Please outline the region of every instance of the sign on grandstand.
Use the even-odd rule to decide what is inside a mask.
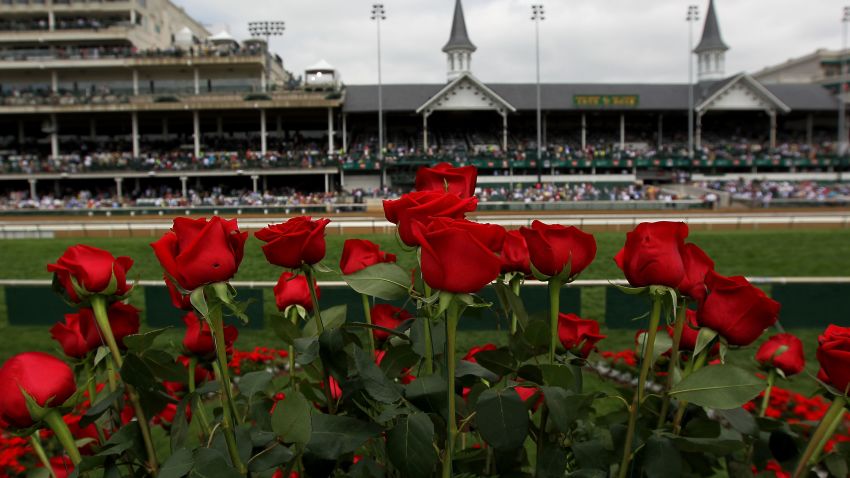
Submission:
[[[573,100],[574,106],[579,107],[637,107],[639,104],[639,95],[574,95]]]

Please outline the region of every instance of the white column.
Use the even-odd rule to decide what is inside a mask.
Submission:
[[[59,88],[58,81],[58,71],[52,69],[51,74],[51,90],[53,93],[57,93]]]
[[[342,148],[343,154],[347,154],[347,115],[343,113],[342,116]]]
[[[345,185],[345,176],[344,169],[343,165],[340,165],[339,169],[340,177],[340,183],[341,189],[344,189]]]
[[[28,179],[30,191],[30,199],[33,200],[37,200],[37,188],[36,190],[37,179],[33,178],[29,178],[31,179]]]
[[[662,148],[663,144],[663,114],[659,114],[658,119],[658,126],[657,145],[659,149]]]
[[[325,174],[324,177],[325,193],[327,193],[330,191],[329,182],[329,174]]]
[[[620,119],[620,150],[623,151],[625,150],[625,115],[621,112]]]
[[[182,197],[187,199],[188,195],[188,192],[187,187],[188,177],[186,176],[180,176]]]
[[[138,158],[140,156],[139,133],[138,114],[135,110],[131,114],[131,126],[132,148],[132,153],[134,158]]]
[[[770,133],[769,131],[770,139],[770,148],[776,148],[777,138],[777,114],[775,110],[770,110],[768,113],[770,121]]]
[[[806,139],[807,143],[810,147],[813,146],[813,124],[814,122],[813,118],[813,114],[807,114],[806,129]]]
[[[251,176],[252,182],[253,192],[256,193],[258,192],[258,183],[259,175],[253,175]]]
[[[194,153],[195,157],[200,157],[200,137],[201,139],[200,128],[199,114],[198,110],[193,110],[193,131],[194,149]]]
[[[138,96],[139,92],[139,79],[138,70],[134,69],[132,71],[132,82],[133,94]]]
[[[508,122],[507,111],[502,113],[503,119],[503,130],[502,147],[504,152],[507,152],[508,134]]]
[[[196,95],[200,94],[200,81],[199,70],[196,66],[193,70],[194,80],[194,94]]]
[[[266,109],[260,109],[260,125],[261,147],[261,154],[264,155],[267,153],[267,142],[266,119]]]
[[[327,115],[328,129],[328,155],[332,155],[334,152],[334,131],[333,112],[333,108],[329,106]],[[327,181],[327,175],[326,177],[326,183]]]
[[[581,118],[581,146],[582,150],[586,150],[586,137],[587,131],[586,114],[582,113]]]
[[[542,142],[543,150],[546,150],[546,145],[548,144],[547,131],[548,117],[548,113],[543,113],[542,116]]]
[[[429,146],[428,143],[428,116],[427,112],[423,112],[423,146],[424,152],[428,153],[427,152]]]
[[[136,14],[135,9],[131,8],[130,13],[130,23],[133,25],[135,25],[136,19]]]
[[[94,139],[97,136],[96,121],[95,117],[92,116],[89,121],[89,134],[90,138]]]
[[[266,76],[265,71],[263,68],[261,71],[260,81],[261,85],[261,91],[265,92],[266,90]]]
[[[50,31],[54,31],[55,29],[55,16],[53,11],[49,11],[48,14],[48,26]]]
[[[116,193],[119,203],[123,202],[122,197],[123,199],[123,178],[121,177],[117,177],[115,178],[116,188]]]
[[[58,127],[58,123],[57,119],[56,114],[51,114],[50,117],[52,128],[50,136],[51,148],[51,156],[55,158],[59,156],[59,150]]]

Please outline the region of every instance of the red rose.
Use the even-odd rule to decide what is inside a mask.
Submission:
[[[131,335],[138,334],[140,326],[139,310],[131,305],[120,302],[115,302],[109,306],[107,313],[109,320],[110,327],[119,346],[123,349],[125,348],[123,341],[126,336]]]
[[[80,422],[83,416],[74,414],[68,414],[63,416],[63,420],[66,424],[73,437],[78,441],[85,439],[90,439],[92,442],[80,448],[80,452],[85,455],[90,455],[94,451],[92,445],[99,443],[99,437],[95,425],[91,423],[84,427],[80,426]]]
[[[432,232],[449,228],[457,228],[466,230],[470,232],[483,244],[489,249],[496,253],[500,252],[503,248],[504,241],[507,233],[504,227],[498,225],[485,223],[479,223],[463,219],[455,219],[440,217],[432,218],[432,220],[428,227],[429,232]]]
[[[497,350],[496,344],[488,343],[481,346],[475,346],[471,348],[468,352],[462,359],[473,363],[477,363],[475,357],[479,352],[486,351],[492,351]]]
[[[599,323],[593,320],[583,319],[574,314],[569,314],[559,313],[558,322],[558,333],[559,339],[564,348],[571,351],[578,356],[585,358],[594,350],[597,342],[607,337],[600,334],[600,328]]]
[[[340,262],[340,268],[343,275],[349,275],[379,263],[391,263],[396,262],[396,255],[382,251],[378,245],[370,241],[361,239],[349,239],[345,241]]]
[[[515,386],[514,389],[520,397],[521,400],[527,404],[530,402],[528,401],[537,395],[537,399],[531,404],[532,411],[536,411],[543,402],[545,397],[538,387],[532,386]]]
[[[412,230],[414,222],[419,222],[427,226],[434,217],[445,217],[455,219],[462,219],[467,212],[475,211],[477,204],[477,199],[473,197],[469,198],[462,198],[457,194],[434,191],[419,191],[409,193],[396,200],[385,200],[383,203],[386,219],[390,222],[397,225],[400,238],[408,246],[420,246]]]
[[[80,302],[83,298],[79,297],[73,284],[90,294],[104,293],[108,295],[124,296],[131,288],[127,283],[126,275],[133,264],[133,260],[125,256],[116,258],[108,251],[85,245],[75,245],[68,248],[55,264],[48,264],[47,270],[54,273],[56,278],[66,291],[69,298],[74,302]],[[116,288],[112,291],[110,287],[113,280]]]
[[[526,241],[521,232],[517,230],[507,231],[500,256],[502,261],[501,270],[502,273],[518,272],[527,276],[531,275],[529,250]]]
[[[325,228],[330,221],[329,219],[322,219],[314,221],[309,217],[303,216],[293,218],[281,224],[271,225],[255,233],[256,238],[267,243],[261,247],[268,262],[272,264],[292,269],[299,269],[303,264],[312,265],[318,263],[325,257],[326,249],[325,236]]]
[[[288,307],[294,305],[299,305],[303,307],[308,311],[312,311],[313,307],[312,300],[305,275],[296,275],[290,272],[283,272],[273,290],[277,307],[282,313]],[[321,295],[319,288],[314,279],[314,284],[316,289],[317,301]]]
[[[714,270],[714,263],[701,248],[692,243],[688,243],[684,246],[682,257],[685,273],[684,277],[677,287],[681,294],[696,300],[700,303],[705,299],[706,294],[705,277],[708,272]]]
[[[779,303],[771,299],[761,290],[753,286],[744,277],[724,277],[711,270],[706,276],[706,284],[709,294],[698,311],[698,322],[701,327],[708,327],[718,332],[730,345],[745,346],[753,342],[769,327],[775,323],[781,307]]]
[[[210,220],[204,218],[196,219],[181,217],[174,219],[172,230],[168,232],[159,240],[151,244],[156,256],[166,273],[172,278],[185,290],[190,291],[207,284],[228,281],[235,275],[243,258],[244,244],[247,239],[247,233],[240,232],[236,220],[226,220],[214,215]]]
[[[421,268],[424,281],[435,290],[457,293],[475,293],[498,277],[502,260],[484,243],[492,239],[486,234],[478,234],[472,229],[466,226],[453,225],[447,222],[433,224],[433,230],[417,222],[413,231],[421,248]]]
[[[804,370],[805,364],[805,357],[802,343],[799,338],[791,334],[781,333],[772,336],[765,342],[761,346],[758,350],[755,359],[764,367],[781,369],[786,377],[798,374]],[[784,347],[784,351],[779,352],[781,347]]]
[[[50,465],[56,478],[68,478],[74,470],[74,466],[69,457],[65,456],[54,456],[49,459]]]
[[[407,310],[387,304],[378,304],[371,308],[371,316],[373,324],[379,326],[389,329],[394,329],[413,317]],[[389,338],[390,334],[382,330],[373,329],[374,337],[376,341],[381,342]]]
[[[67,356],[72,358],[81,359],[101,345],[101,338],[91,309],[80,309],[78,313],[66,314],[64,323],[60,322],[51,327],[50,332],[52,338],[58,342]]]
[[[696,348],[697,343],[700,330],[697,319],[697,313],[695,310],[687,309],[686,314],[686,321],[683,328],[680,340],[679,350],[693,352]],[[712,356],[719,353],[720,343],[715,343],[710,353]],[[674,327],[670,326],[667,326],[667,331],[670,337],[672,338],[674,334]]]
[[[818,373],[818,378],[839,390],[846,393],[850,384],[850,328],[830,325],[818,339],[819,344],[816,354],[817,359],[821,366],[822,374]]]
[[[451,164],[443,162],[431,168],[425,167],[420,168],[417,172],[415,182],[415,189],[418,191],[433,191],[453,193],[462,198],[473,197],[477,180],[477,170],[474,166],[454,167]]]
[[[202,360],[211,360],[215,358],[216,352],[214,340],[209,325],[206,321],[199,319],[197,315],[193,312],[189,312],[182,318],[187,328],[183,341],[183,346],[187,354],[195,356]],[[226,349],[228,354],[232,353],[232,346],[238,336],[238,330],[234,327],[229,325],[224,327],[225,343]]]
[[[0,420],[12,428],[28,428],[34,424],[26,405],[26,400],[21,390],[25,391],[40,407],[59,407],[76,392],[74,373],[66,363],[53,356],[40,352],[25,352],[14,356],[7,360],[0,369]]]
[[[658,285],[676,288],[685,279],[685,265],[682,257],[685,246],[684,241],[688,234],[688,227],[685,223],[677,222],[656,222],[652,223],[641,223],[632,231],[628,233],[625,245],[614,258],[617,265],[624,273],[626,278],[633,287],[640,287]]]
[[[528,247],[531,264],[541,273],[550,277],[560,275],[569,264],[569,277],[575,277],[590,265],[596,256],[597,246],[594,237],[572,226],[548,225],[535,219],[531,228],[521,228],[520,232],[526,241]]]
[[[169,293],[173,306],[179,309],[189,311],[193,310],[189,294],[182,294],[174,283],[169,279],[167,274],[163,276],[163,277]]]

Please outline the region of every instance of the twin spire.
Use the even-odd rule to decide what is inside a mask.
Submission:
[[[456,0],[454,15],[450,36],[448,41],[442,50],[447,56],[448,81],[452,81],[462,74],[471,72],[471,57],[476,48],[469,38],[466,26],[461,0]]]

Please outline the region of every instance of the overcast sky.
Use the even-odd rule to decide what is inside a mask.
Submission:
[[[546,19],[541,26],[541,74],[543,82],[687,82],[687,25],[685,16],[688,4],[695,3],[700,7],[700,22],[694,26],[694,43],[698,42],[708,4],[707,0],[545,0]],[[376,27],[370,19],[372,1],[360,0],[173,0],[201,22],[211,26],[213,34],[225,27],[238,39],[246,38],[248,20],[285,20],[285,36],[272,40],[272,49],[283,57],[286,68],[297,74],[322,58],[338,68],[347,84],[377,83]],[[731,48],[726,57],[726,74],[755,70],[822,48],[841,48],[841,10],[848,0],[715,0],[723,39]],[[449,35],[455,0],[384,0],[388,18],[382,25],[384,82],[389,83],[444,83],[447,62],[441,50]],[[471,40],[478,48],[472,59],[472,72],[485,82],[534,82],[534,29],[530,17],[531,0],[463,0],[466,21]]]

